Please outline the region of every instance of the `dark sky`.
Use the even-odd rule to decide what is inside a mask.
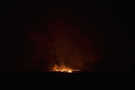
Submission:
[[[5,47],[3,51],[4,55],[4,59],[1,62],[1,71],[32,71],[36,72],[43,71],[47,71],[50,62],[48,58],[49,57],[48,52],[48,40],[51,41],[50,37],[50,33],[51,33],[58,30],[49,30],[49,24],[51,28],[55,28],[56,22],[62,20],[65,22],[61,25],[66,25],[71,31],[75,39],[76,38],[83,39],[79,45],[73,47],[82,47],[93,48],[89,51],[96,57],[101,57],[94,60],[98,63],[93,64],[89,63],[86,65],[87,71],[91,71],[91,67],[95,71],[100,72],[104,71],[111,72],[115,71],[119,72],[124,71],[133,71],[133,66],[134,62],[128,59],[128,36],[127,31],[128,27],[127,23],[123,23],[121,13],[117,12],[121,9],[117,8],[118,7],[113,8],[113,3],[108,1],[106,5],[102,2],[97,2],[93,1],[88,5],[77,6],[65,7],[52,6],[43,5],[43,3],[29,2],[22,2],[16,1],[13,5],[9,5],[6,7],[3,6],[4,10],[2,12],[1,18],[3,31],[6,31],[4,37],[3,35],[3,40],[6,45],[2,45]],[[77,33],[79,32],[81,36],[77,37],[75,33]],[[64,29],[64,34],[68,31]],[[82,46],[81,43],[85,43]],[[72,30],[69,28],[74,28]],[[83,53],[83,51],[78,51]],[[99,3],[103,3],[102,5]],[[85,51],[85,49],[81,49]],[[77,42],[77,40],[74,41]],[[58,35],[60,34],[55,34]]]

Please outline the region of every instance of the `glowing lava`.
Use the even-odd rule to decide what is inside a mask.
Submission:
[[[52,71],[57,72],[61,72],[72,73],[74,71],[78,71],[80,70],[75,70],[69,67],[64,66],[66,65],[57,66],[59,65],[54,65],[54,68],[53,66]]]

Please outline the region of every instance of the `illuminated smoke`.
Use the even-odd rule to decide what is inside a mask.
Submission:
[[[95,63],[97,58],[97,56],[96,56],[92,46],[93,46],[93,42],[90,40],[89,40],[87,35],[81,35],[80,30],[80,28],[78,27],[73,26],[69,24],[64,24],[64,21],[60,21],[60,19],[58,22],[49,24],[48,26],[49,34],[49,40],[48,44],[49,50],[49,54],[50,66],[56,64],[61,65],[63,64],[73,68],[82,69],[82,70],[87,68],[87,64],[91,65]]]

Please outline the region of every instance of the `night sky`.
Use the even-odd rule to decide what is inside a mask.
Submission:
[[[88,5],[65,7],[45,5],[43,3],[31,2],[22,2],[16,1],[13,5],[9,5],[6,7],[2,7],[6,10],[1,11],[3,12],[1,16],[2,26],[4,33],[3,40],[6,45],[2,45],[5,47],[2,50],[4,59],[1,59],[1,66],[0,71],[6,71],[13,72],[11,71],[24,72],[47,72],[50,66],[54,64],[59,64],[63,63],[74,68],[77,68],[85,72],[127,72],[134,71],[133,67],[134,67],[134,60],[129,60],[128,55],[128,36],[127,32],[128,28],[128,24],[120,20],[123,18],[119,12],[117,12],[121,9],[117,8],[117,9],[113,8],[113,4],[111,0],[107,2],[109,4],[99,4],[102,2],[97,2],[93,1]]]

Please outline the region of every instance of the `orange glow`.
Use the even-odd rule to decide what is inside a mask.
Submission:
[[[74,71],[78,71],[80,70],[75,70],[69,67],[64,66],[66,65],[57,66],[59,65],[54,65],[54,68],[53,66],[52,71],[57,72],[61,72],[72,73]]]

